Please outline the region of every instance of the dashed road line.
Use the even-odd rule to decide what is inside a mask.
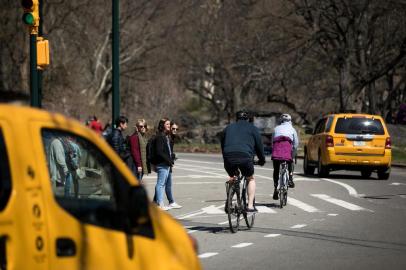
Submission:
[[[202,259],[204,258],[208,258],[216,255],[219,253],[213,252],[206,252],[208,253],[204,253],[197,256]]]
[[[329,213],[328,216],[338,216],[340,214],[333,213]]]
[[[328,195],[324,194],[310,194],[315,197],[331,203],[347,209],[354,211],[366,211],[373,212],[373,211],[362,207],[345,201],[339,199],[333,198]]]
[[[241,248],[246,247],[254,244],[252,243],[242,243],[232,246],[232,248]]]
[[[310,205],[298,200],[291,197],[289,197],[288,200],[288,204],[299,208],[303,210],[304,211],[312,213],[317,212],[321,212],[320,210]]]
[[[307,226],[307,224],[299,224],[292,226],[289,228],[296,229],[302,228]]]
[[[268,234],[263,237],[267,238],[272,238],[280,236],[282,234]]]

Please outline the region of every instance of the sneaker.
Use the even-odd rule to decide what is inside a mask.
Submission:
[[[294,182],[292,181],[294,180],[289,180],[288,183],[289,188],[294,188],[295,186]]]
[[[279,198],[278,191],[279,190],[275,189],[273,194],[273,198],[274,200],[278,200]]]
[[[170,209],[178,209],[183,207],[175,202],[174,202],[168,205],[169,210]]]
[[[170,208],[169,207],[164,205],[159,205],[161,206],[158,206],[161,210],[166,211],[168,211]]]

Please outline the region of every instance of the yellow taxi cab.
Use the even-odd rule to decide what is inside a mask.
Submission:
[[[359,114],[343,114],[331,114],[320,119],[316,125],[312,135],[304,147],[304,158],[303,167],[305,174],[312,175],[317,167],[318,176],[323,177],[328,176],[330,171],[335,170],[353,170],[361,172],[362,177],[369,178],[374,170],[376,171],[379,179],[388,179],[390,174],[391,160],[391,139],[384,121],[379,115]]]
[[[182,226],[169,215],[160,210],[149,201],[145,190],[118,156],[101,137],[75,120],[68,119],[60,115],[36,109],[7,105],[0,105],[0,269],[110,269],[201,269],[194,242]]]

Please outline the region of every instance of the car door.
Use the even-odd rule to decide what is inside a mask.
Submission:
[[[326,122],[326,118],[321,118],[318,122],[310,139],[308,145],[309,159],[312,161],[317,161],[318,159],[318,153],[322,143],[322,134],[324,131]]]
[[[47,194],[44,199],[47,209],[48,230],[50,245],[49,257],[51,269],[133,269],[138,264],[133,255],[134,245],[133,238],[125,234],[126,218],[120,210],[118,187],[125,189],[129,184],[124,180],[120,171],[100,148],[84,134],[79,135],[74,133],[44,126],[40,123],[35,123],[33,127],[33,140],[36,136],[40,142],[37,146],[38,157],[44,161],[41,176],[43,180],[44,194]],[[76,162],[78,167],[71,165]]]

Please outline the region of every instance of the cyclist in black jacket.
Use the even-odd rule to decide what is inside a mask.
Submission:
[[[247,179],[248,183],[248,212],[255,212],[256,210],[254,206],[255,188],[254,169],[254,157],[256,154],[259,160],[258,163],[262,167],[265,163],[265,158],[263,146],[260,134],[256,127],[248,121],[249,119],[249,114],[246,110],[236,112],[236,122],[229,125],[225,128],[221,141],[221,145],[224,163],[224,167],[230,177],[229,181],[234,180],[239,168],[243,176],[244,175]]]

